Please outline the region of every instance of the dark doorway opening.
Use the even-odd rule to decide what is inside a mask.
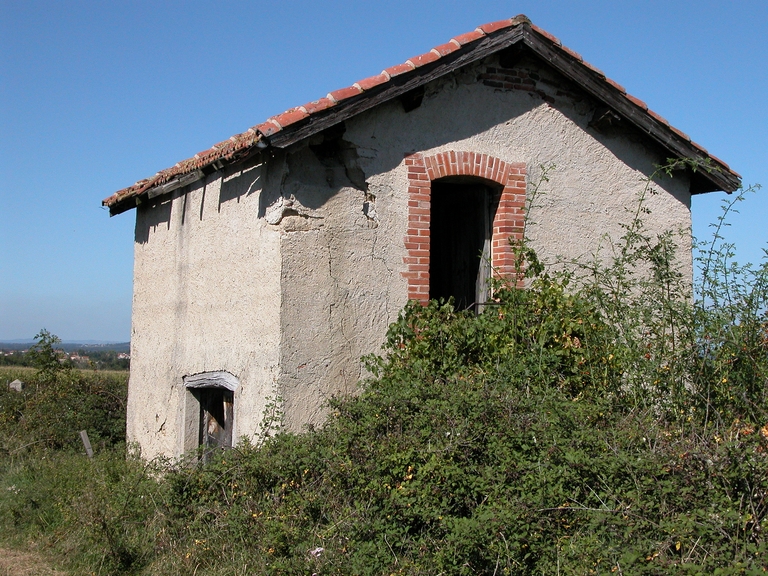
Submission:
[[[234,396],[232,391],[224,388],[196,388],[191,391],[198,401],[200,406],[199,429],[199,444],[207,452],[215,448],[232,446],[233,411]]]
[[[453,297],[456,310],[472,309],[479,313],[489,296],[489,281],[491,274],[490,251],[495,195],[489,187],[476,181],[433,181],[431,191],[430,234],[430,299]]]

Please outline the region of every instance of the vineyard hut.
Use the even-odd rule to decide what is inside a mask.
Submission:
[[[279,407],[289,431],[322,423],[329,396],[353,392],[363,373],[360,356],[377,351],[391,322],[407,301],[452,296],[460,307],[478,306],[488,298],[488,278],[514,275],[509,239],[522,238],[526,198],[542,180],[542,167],[554,166],[530,212],[530,242],[544,260],[587,256],[608,239],[616,240],[655,166],[673,157],[714,169],[682,169],[654,185],[660,193],[646,197],[648,234],[680,233],[678,258],[686,275],[692,275],[690,197],[699,193],[736,190],[740,176],[554,37],[520,16],[480,27],[384,71],[272,118],[103,200],[113,216],[135,208],[135,262],[127,433],[148,456],[181,454],[202,445],[232,445],[238,438],[258,436],[266,407]]]

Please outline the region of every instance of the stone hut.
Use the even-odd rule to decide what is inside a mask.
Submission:
[[[459,306],[470,307],[488,298],[488,277],[513,274],[509,240],[521,237],[526,196],[540,179],[542,166],[553,164],[545,194],[531,209],[530,240],[542,258],[590,255],[605,238],[619,239],[627,207],[633,207],[654,167],[672,157],[712,166],[713,171],[684,169],[655,186],[661,192],[648,198],[648,232],[685,231],[678,256],[691,273],[690,205],[693,194],[734,190],[740,185],[740,176],[554,37],[520,16],[484,25],[380,73],[272,118],[103,200],[112,215],[136,209],[134,285],[127,437],[141,445],[145,456],[178,455],[202,445],[230,445],[240,437],[258,435],[265,406],[279,400],[288,430],[323,423],[325,400],[333,394],[353,392],[362,375],[361,356],[379,349],[387,328],[409,299],[425,302],[431,297],[453,296]]]

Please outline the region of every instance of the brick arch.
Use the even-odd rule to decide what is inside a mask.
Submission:
[[[522,163],[509,163],[489,155],[472,152],[448,151],[426,156],[419,153],[408,154],[405,158],[408,181],[408,226],[405,238],[407,254],[403,259],[408,269],[403,274],[408,283],[408,298],[426,304],[429,298],[429,277],[431,182],[437,179],[450,176],[471,176],[500,184],[502,188],[498,196],[498,207],[492,224],[491,261],[495,276],[512,279],[517,275],[509,239],[522,240],[524,231],[524,216],[526,188],[526,165]]]

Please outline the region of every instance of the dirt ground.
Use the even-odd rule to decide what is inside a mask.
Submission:
[[[0,548],[0,576],[66,576],[64,572],[58,571],[53,569],[39,556],[30,552],[23,552]]]

